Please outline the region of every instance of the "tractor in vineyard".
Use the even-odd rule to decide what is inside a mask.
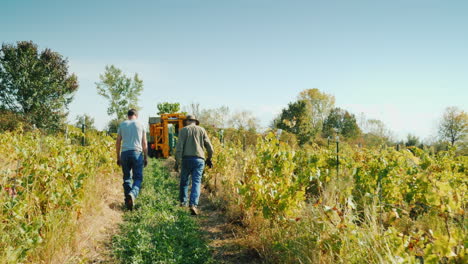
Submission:
[[[162,114],[158,117],[149,117],[149,130],[148,151],[148,155],[153,158],[167,158],[170,156],[176,145],[176,138],[179,132],[184,126],[184,122],[186,119],[186,115],[182,113],[175,113],[171,114]]]

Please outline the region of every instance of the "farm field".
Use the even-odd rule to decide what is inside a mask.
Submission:
[[[335,146],[321,147],[314,144],[301,148],[280,141],[272,134],[258,135],[257,145],[250,145],[244,150],[241,143],[232,141],[221,144],[215,137],[213,141],[218,152],[214,159],[216,166],[205,171],[205,199],[209,197],[214,210],[222,212],[227,221],[238,226],[235,230],[243,247],[251,248],[260,257],[254,262],[282,263],[397,263],[465,263],[466,255],[467,156],[457,156],[450,150],[435,154],[416,148],[396,150],[392,147],[368,149],[342,143],[338,152],[339,164],[338,171]],[[77,222],[87,211],[103,186],[98,182],[109,177],[115,177],[116,166],[111,156],[113,143],[111,138],[90,133],[86,138],[86,146],[81,146],[81,131],[72,129],[67,136],[48,136],[33,132],[7,132],[0,135],[2,155],[2,234],[0,238],[2,263],[55,263],[60,251],[74,249]],[[234,263],[235,257],[225,258],[216,255],[216,249],[210,246],[211,236],[204,233],[201,219],[190,217],[187,211],[177,206],[177,180],[160,161],[153,160],[145,171],[146,178],[136,211],[124,213],[123,222],[108,241],[109,263],[188,263],[218,263]],[[91,259],[74,255],[70,260],[86,262]]]
[[[219,154],[215,157],[216,167],[207,173],[206,180],[209,187],[222,202],[231,218],[241,221],[253,233],[252,244],[267,261],[273,263],[463,263],[467,260],[466,235],[467,175],[468,160],[466,156],[455,156],[453,151],[445,151],[435,154],[416,148],[397,150],[393,147],[368,149],[341,143],[338,154],[333,144],[329,148],[312,145],[302,148],[294,148],[278,140],[272,133],[261,138],[256,146],[244,151],[239,143],[230,143],[222,147],[218,144]],[[337,155],[339,167],[337,171]]]
[[[416,264],[468,264],[468,37],[466,33],[468,1],[313,1],[250,0],[226,1],[213,0],[195,1],[110,1],[0,1],[0,110],[0,264]]]
[[[39,131],[24,132],[20,130],[13,132],[1,132],[0,137],[0,162],[1,166],[0,173],[0,202],[1,206],[0,217],[0,263],[57,263],[65,259],[75,250],[81,246],[77,235],[85,217],[94,213],[98,206],[108,184],[113,185],[116,169],[114,158],[110,156],[109,152],[113,146],[111,138],[101,134],[88,133],[86,139],[86,146],[81,146],[83,133],[79,130],[70,126],[67,134],[46,135]]]

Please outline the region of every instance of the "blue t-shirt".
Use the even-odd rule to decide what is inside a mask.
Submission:
[[[123,122],[119,125],[118,132],[117,132],[122,138],[123,143],[122,144],[122,152],[130,150],[139,151],[141,152],[143,150],[142,146],[142,142],[143,136],[145,132],[144,126],[137,120],[133,119],[134,120],[127,120]]]

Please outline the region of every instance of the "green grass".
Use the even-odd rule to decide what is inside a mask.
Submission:
[[[125,213],[120,233],[113,238],[113,252],[122,263],[195,263],[213,263],[212,255],[209,247],[203,238],[200,230],[195,220],[186,209],[178,207],[177,203],[178,191],[178,184],[176,179],[170,176],[169,172],[157,161],[151,161],[149,165],[145,170],[142,190],[136,202],[135,210]]]

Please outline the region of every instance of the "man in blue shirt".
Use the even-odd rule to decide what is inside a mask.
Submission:
[[[128,210],[132,210],[135,200],[139,193],[143,178],[143,167],[147,165],[147,144],[146,133],[143,125],[137,120],[138,114],[135,109],[130,109],[128,112],[128,119],[120,124],[118,130],[118,134],[116,144],[117,164],[122,167],[123,175],[123,185],[125,197],[125,204]]]

